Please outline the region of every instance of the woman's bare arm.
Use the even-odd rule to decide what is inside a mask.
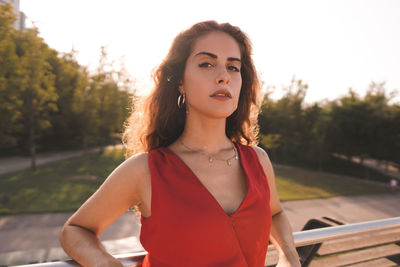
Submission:
[[[277,191],[275,181],[275,177],[272,165],[268,156],[266,152],[262,149],[258,147],[253,147],[257,154],[259,158],[260,162],[263,167],[266,177],[267,177],[270,190],[270,204],[272,216],[272,222],[271,226],[270,239],[279,254],[279,261],[277,266],[300,266],[299,257],[294,244],[293,236],[293,232],[288,219],[285,213],[282,208]]]
[[[290,225],[289,221],[284,211],[278,213],[273,215],[272,220],[271,231],[270,238],[272,243],[278,252],[279,256],[279,261],[277,266],[300,266],[299,257],[295,247],[292,233],[292,229]]]
[[[61,244],[67,254],[76,261],[83,266],[123,266],[120,262],[107,253],[99,241],[98,236],[113,222],[132,206],[140,204],[142,199],[142,192],[143,186],[149,178],[149,173],[147,159],[147,153],[143,153],[134,156],[126,160],[114,170],[100,187],[69,219],[65,224],[62,230],[60,237]]]

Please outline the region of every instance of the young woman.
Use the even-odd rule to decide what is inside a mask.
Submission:
[[[134,111],[128,120],[124,136],[129,158],[114,170],[99,189],[66,223],[61,234],[61,243],[66,252],[83,266],[123,266],[105,251],[97,237],[115,220],[129,208],[135,206],[140,211],[142,224],[140,240],[147,253],[142,266],[211,266],[256,267],[264,266],[269,239],[279,251],[279,266],[300,266],[298,256],[294,246],[290,224],[282,209],[276,189],[272,165],[265,151],[256,146],[259,83],[251,56],[251,47],[249,39],[240,29],[227,23],[219,24],[212,20],[196,24],[176,37],[166,58],[155,72],[155,88],[143,103],[136,103]]]

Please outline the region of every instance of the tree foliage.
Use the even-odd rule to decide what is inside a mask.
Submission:
[[[21,115],[19,112],[22,102],[19,98],[17,92],[13,89],[18,81],[17,77],[19,70],[19,64],[16,52],[15,42],[13,40],[13,35],[14,31],[12,24],[16,17],[14,13],[11,4],[0,5],[0,104],[0,147],[5,148],[9,148],[14,146],[17,144],[17,140],[13,134],[18,128],[16,122],[20,119]]]
[[[286,92],[282,98],[274,101],[266,94],[263,101],[259,118],[260,128],[260,143],[269,153],[272,159],[278,162],[290,164],[305,164],[321,170],[324,164],[334,155],[341,155],[349,159],[356,157],[361,158],[361,164],[365,158],[373,158],[383,162],[391,161],[400,162],[400,107],[398,103],[390,104],[395,96],[395,92],[387,93],[385,87],[385,83],[371,83],[364,97],[359,96],[351,87],[346,95],[333,101],[308,105],[304,104],[304,99],[307,87],[301,80],[292,79],[290,85],[285,88]]]
[[[76,57],[76,51],[62,54],[51,48],[40,38],[38,30],[34,28],[23,31],[15,30],[12,26],[15,16],[10,5],[0,5],[0,148],[3,155],[24,153],[32,155],[32,167],[35,168],[35,155],[37,149],[42,151],[66,149],[85,148],[92,146],[104,146],[114,143],[122,130],[123,123],[128,114],[130,102],[133,94],[131,81],[128,74],[123,70],[116,71],[112,63],[108,62],[106,49],[102,48],[99,66],[95,72],[91,73],[84,67],[78,64]]]
[[[100,58],[96,71],[90,72],[77,62],[75,50],[68,53],[60,53],[48,46],[38,35],[36,28],[23,31],[16,30],[11,26],[15,18],[11,5],[0,5],[0,145],[1,155],[19,154],[23,153],[32,155],[34,166],[34,157],[37,149],[41,151],[86,148],[92,146],[105,146],[118,140],[125,120],[130,109],[134,83],[123,67],[116,71],[115,62],[109,60],[105,47],[100,50]],[[264,96],[259,117],[260,131],[260,144],[266,149],[274,161],[290,164],[306,164],[322,170],[333,155],[338,154],[346,157],[373,158],[383,162],[391,161],[400,162],[400,105],[392,101],[395,96],[395,92],[387,93],[384,83],[371,83],[365,96],[359,96],[351,87],[346,95],[333,101],[308,105],[304,101],[308,86],[302,80],[294,78],[284,87],[285,93],[283,97],[277,100],[272,100],[267,92]]]

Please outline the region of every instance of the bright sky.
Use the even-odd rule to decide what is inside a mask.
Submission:
[[[39,28],[41,37],[52,47],[61,52],[70,52],[72,47],[79,52],[77,61],[93,69],[97,64],[101,46],[105,45],[111,59],[117,60],[123,57],[127,70],[136,80],[136,87],[144,91],[150,84],[150,74],[153,68],[159,64],[166,54],[173,38],[181,31],[200,21],[213,19],[219,22],[228,22],[238,26],[248,34],[253,43],[255,64],[265,84],[277,86],[274,97],[280,97],[282,93],[280,87],[288,84],[294,75],[309,85],[305,102],[312,102],[324,99],[333,99],[347,93],[349,87],[353,88],[363,96],[371,81],[380,82],[385,81],[387,91],[400,90],[400,0],[336,0],[292,1],[210,0],[193,1],[115,0],[111,1],[99,0],[20,0],[20,8]],[[400,95],[395,99],[400,102]]]

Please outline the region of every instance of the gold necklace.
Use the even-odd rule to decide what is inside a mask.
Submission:
[[[227,159],[222,159],[218,158],[215,156],[202,150],[195,150],[185,145],[181,139],[179,139],[179,140],[184,147],[191,152],[200,153],[208,157],[208,161],[211,165],[215,160],[225,161],[229,167],[230,166],[232,165],[232,160],[238,160],[238,155],[237,150],[234,144],[233,145],[234,155],[231,157]]]

